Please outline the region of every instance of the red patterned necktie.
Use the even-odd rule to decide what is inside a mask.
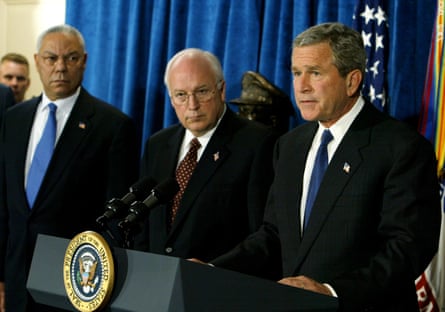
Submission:
[[[178,209],[180,204],[181,199],[193,171],[196,166],[197,162],[197,151],[201,146],[201,145],[196,137],[190,142],[190,146],[189,150],[184,158],[180,163],[176,171],[176,179],[179,185],[179,189],[178,193],[174,196],[171,212],[171,225],[175,218]]]

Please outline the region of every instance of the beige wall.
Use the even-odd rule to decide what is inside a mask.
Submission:
[[[38,75],[35,68],[33,56],[35,49],[37,38],[42,31],[51,26],[64,23],[65,19],[65,0],[0,0],[0,57],[9,52],[15,52],[20,53],[27,57],[30,64],[31,85],[26,95],[26,99],[40,94],[42,89]]]

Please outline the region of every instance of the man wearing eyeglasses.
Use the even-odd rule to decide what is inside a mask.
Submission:
[[[86,230],[101,231],[94,220],[103,213],[105,201],[115,197],[119,198],[128,192],[128,186],[138,179],[140,149],[135,124],[129,117],[114,107],[89,94],[81,85],[87,58],[83,37],[78,30],[68,25],[60,25],[48,29],[39,37],[34,57],[44,90],[40,96],[13,106],[5,113],[0,168],[0,255],[0,310],[20,312],[27,311],[57,311],[53,308],[35,303],[27,292],[26,283],[36,240],[39,233],[71,239],[77,234]],[[43,146],[52,148],[43,153]]]
[[[216,56],[206,51],[191,48],[183,50],[174,55],[167,65],[164,79],[172,104],[180,123],[160,131],[149,138],[146,143],[141,166],[141,175],[152,177],[159,182],[171,176],[182,181],[182,176],[176,173],[189,150],[191,141],[196,137],[199,142],[196,158],[197,163],[185,187],[181,198],[175,197],[172,203],[152,210],[135,242],[135,248],[160,254],[185,258],[200,256],[204,259],[210,259],[224,251],[228,251],[241,240],[258,228],[262,220],[265,202],[272,177],[272,156],[273,146],[277,136],[275,132],[263,125],[237,116],[225,103],[226,97],[226,85],[220,63]]]

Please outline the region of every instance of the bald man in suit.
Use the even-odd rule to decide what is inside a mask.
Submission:
[[[221,66],[216,56],[207,51],[196,49],[186,49],[179,52],[169,61],[165,74],[165,83],[180,123],[160,131],[149,138],[146,144],[141,166],[142,175],[150,176],[159,181],[175,176],[175,171],[188,151],[191,139],[195,138],[200,142],[197,164],[185,188],[176,214],[173,219],[171,203],[153,209],[143,227],[143,232],[136,238],[136,248],[165,255],[188,258],[193,256],[210,259],[233,248],[236,244],[258,228],[262,220],[265,201],[272,177],[272,150],[277,137],[276,132],[263,125],[237,116],[225,103],[225,83]]]
[[[26,283],[38,233],[71,239],[77,234],[87,230],[102,231],[95,219],[103,213],[106,201],[115,197],[121,197],[128,192],[128,187],[138,178],[139,146],[134,122],[118,109],[92,96],[81,84],[87,58],[83,37],[76,29],[68,25],[59,25],[46,30],[39,38],[35,61],[44,89],[41,96],[15,105],[6,113],[4,121],[2,160],[0,168],[1,185],[0,194],[0,282],[0,291],[1,307],[9,311],[59,311],[55,308],[36,303],[27,292]],[[38,142],[47,119],[51,104],[57,107],[55,116],[57,120],[56,141],[52,157],[34,201],[29,198],[29,189],[34,186],[28,175]]]

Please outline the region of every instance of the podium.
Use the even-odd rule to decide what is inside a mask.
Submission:
[[[339,301],[335,298],[300,289],[279,284],[275,282],[223,269],[195,263],[179,258],[119,248],[112,248],[115,268],[115,281],[112,295],[107,307],[102,311],[122,311],[135,312],[139,311],[170,312],[214,312],[253,311],[258,312],[289,311],[337,311]],[[72,311],[76,311],[67,297],[64,286],[62,269],[65,252],[70,240],[51,236],[39,234],[35,249],[27,284],[28,290],[36,302]]]

